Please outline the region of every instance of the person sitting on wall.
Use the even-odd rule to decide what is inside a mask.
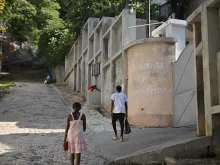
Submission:
[[[47,75],[47,77],[44,83],[45,84],[51,83],[52,81],[52,75],[50,71]]]
[[[123,93],[122,92],[122,88],[121,86],[117,86],[116,89],[116,93],[112,94],[111,97],[111,107],[112,125],[114,130],[115,136],[113,136],[113,140],[118,140],[117,132],[116,128],[116,124],[117,120],[119,120],[121,128],[121,134],[120,141],[123,142],[124,140],[123,134],[124,132],[124,120],[128,113],[126,112],[128,111],[127,104],[128,100],[127,96]]]

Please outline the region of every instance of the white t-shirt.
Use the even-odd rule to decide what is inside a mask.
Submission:
[[[123,93],[115,93],[111,95],[111,100],[115,101],[114,102],[114,106],[113,113],[126,113],[125,102],[129,101],[128,100],[127,96]]]

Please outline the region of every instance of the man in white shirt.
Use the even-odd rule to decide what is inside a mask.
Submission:
[[[119,120],[121,128],[121,134],[120,141],[123,142],[124,140],[123,136],[124,130],[124,122],[125,114],[127,118],[127,103],[128,99],[126,95],[125,94],[120,91],[122,91],[122,87],[121,86],[117,86],[116,89],[116,93],[112,94],[111,97],[111,107],[112,125],[114,130],[115,136],[114,135],[113,139],[116,140],[118,139],[116,125],[117,120]]]

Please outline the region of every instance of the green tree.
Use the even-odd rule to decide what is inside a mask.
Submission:
[[[40,36],[45,32],[43,31],[48,31],[61,28],[64,28],[64,23],[62,19],[61,19],[59,15],[60,5],[56,1],[52,0],[29,0],[30,3],[35,6],[36,12],[37,10],[35,21],[36,19],[36,24],[37,28],[32,33],[32,35],[29,41],[30,42],[37,47]]]
[[[59,3],[53,0],[30,0],[30,3],[35,6],[37,13],[36,18],[37,28],[41,30],[47,28],[45,29],[59,28],[61,27],[63,23],[61,18],[60,17],[60,12],[59,14],[60,7]]]
[[[39,49],[39,53],[40,57],[44,59],[44,60],[48,66],[63,64],[66,56],[69,50],[72,45],[72,37],[74,37],[70,34],[68,29],[59,29],[57,30],[53,29],[55,30],[45,31],[43,32],[40,38],[38,45]]]
[[[12,6],[8,7],[8,9],[4,14],[3,19],[8,27],[8,33],[12,36],[14,40],[21,42],[28,41],[28,40],[32,34],[33,31],[36,30],[36,25],[35,20],[37,11],[33,5],[25,0],[17,0]]]

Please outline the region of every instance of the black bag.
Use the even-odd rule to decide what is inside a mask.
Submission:
[[[127,119],[125,121],[125,128],[124,133],[126,134],[130,134],[131,133],[131,129]]]

